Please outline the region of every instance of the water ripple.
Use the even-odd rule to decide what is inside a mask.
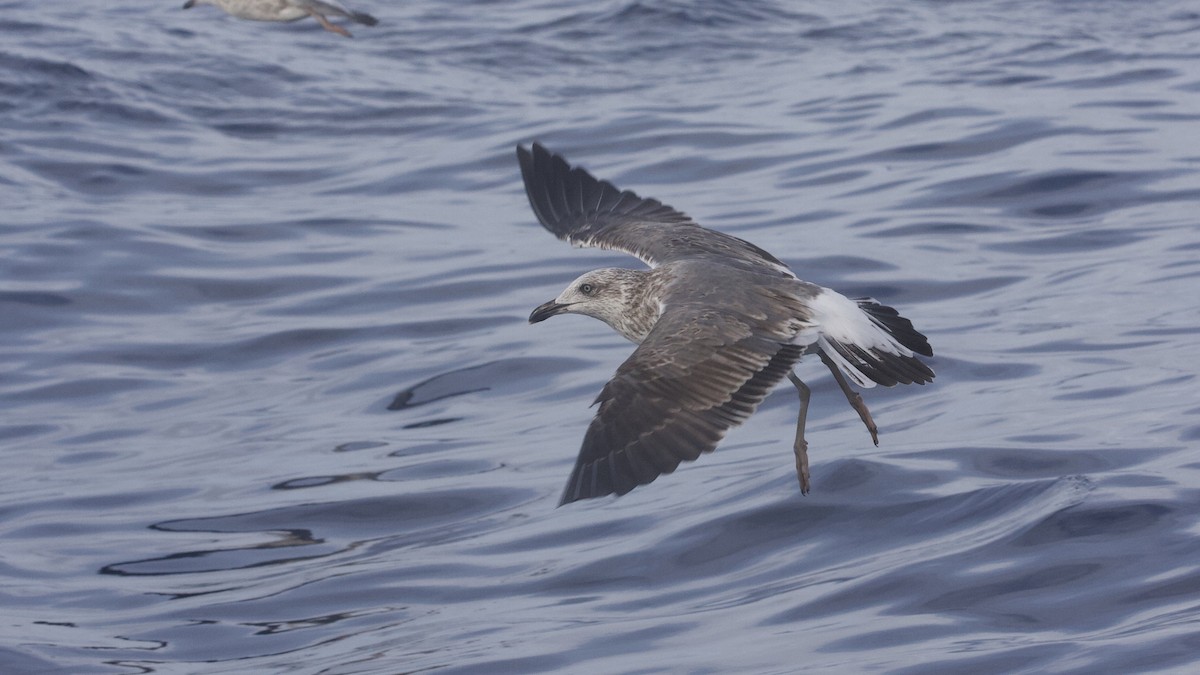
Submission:
[[[0,26],[0,183],[6,215],[0,229],[0,424],[6,464],[0,486],[4,621],[0,672],[765,672],[1070,672],[1194,670],[1199,409],[1195,403],[1196,159],[1198,12],[1171,1],[1109,6],[993,0],[931,3],[625,0],[579,5],[522,0],[506,3],[356,2],[381,20],[348,41],[307,20],[284,25],[240,21],[213,9],[0,0],[8,20]],[[614,182],[765,247],[815,283],[894,304],[932,340],[934,385],[864,391],[882,435],[876,448],[818,360],[797,366],[813,389],[809,421],[814,491],[800,497],[792,465],[796,394],[783,386],[714,453],[624,497],[553,507],[594,411],[590,404],[633,345],[580,316],[529,326],[527,315],[585,269],[639,263],[615,252],[573,251],[537,226],[522,192],[512,146],[537,139]]]

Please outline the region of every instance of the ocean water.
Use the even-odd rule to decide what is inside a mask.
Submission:
[[[312,23],[256,24],[176,1],[51,2],[0,0],[0,673],[1186,673],[1200,670],[1200,342],[1200,10],[1194,2],[656,0],[351,1],[381,21],[345,40]],[[640,263],[617,253],[570,249],[538,227],[524,197],[513,147],[536,139],[603,177],[768,249],[810,281],[893,304],[931,338],[933,384],[864,392],[882,434],[877,449],[818,360],[797,369],[814,387],[808,427],[814,491],[800,496],[790,453],[797,396],[785,383],[714,453],[626,496],[555,506],[592,412],[588,404],[632,347],[597,321],[573,316],[528,326],[527,314],[588,268]]]

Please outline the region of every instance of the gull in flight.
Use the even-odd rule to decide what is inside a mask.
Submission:
[[[310,16],[319,22],[324,29],[347,37],[353,37],[349,31],[329,21],[326,15],[341,16],[363,25],[374,26],[379,22],[371,15],[350,10],[335,0],[187,0],[182,9],[189,9],[195,6],[205,4],[213,5],[233,16],[244,19],[260,21],[287,22],[299,20]]]
[[[930,383],[935,373],[916,356],[933,356],[928,340],[894,309],[869,298],[851,299],[835,291],[798,279],[785,264],[764,250],[742,239],[703,227],[670,206],[614,187],[534,142],[530,150],[518,145],[517,154],[529,202],[539,222],[558,238],[577,246],[621,251],[638,257],[650,270],[609,268],[590,271],[575,279],[556,298],[537,307],[528,318],[532,324],[566,312],[598,318],[638,346],[597,396],[598,410],[589,427],[559,505],[610,494],[622,495],[714,449],[729,429],[747,420],[775,385],[787,377],[799,393],[800,404],[793,450],[801,493],[808,494],[811,478],[804,430],[811,389],[791,371],[804,354],[817,353],[878,445],[877,428],[865,403],[849,382],[864,387]]]

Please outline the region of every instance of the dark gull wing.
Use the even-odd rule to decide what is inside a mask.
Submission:
[[[530,151],[518,145],[517,154],[527,194],[534,213],[543,226],[555,236],[576,246],[616,250],[633,255],[652,266],[690,257],[715,256],[774,267],[786,272],[786,266],[766,251],[736,237],[701,227],[686,215],[654,199],[643,198],[631,191],[623,191],[606,181],[599,180],[580,167],[572,167],[560,156],[552,153],[538,143],[533,143]]]
[[[559,504],[615,493],[620,495],[673,471],[682,461],[693,461],[705,452],[711,452],[729,429],[744,422],[804,353],[805,347],[789,343],[781,321],[777,326],[761,315],[686,303],[671,304],[646,339],[620,367],[598,396],[599,409],[587,431],[577,460]]]

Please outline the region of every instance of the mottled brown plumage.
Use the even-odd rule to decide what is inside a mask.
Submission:
[[[754,245],[732,236],[700,227],[680,211],[599,180],[535,143],[530,150],[516,148],[529,201],[540,222],[553,234],[573,244],[628,252],[650,265],[650,270],[601,269],[586,273],[571,283],[558,297],[533,310],[531,324],[561,313],[578,313],[601,319],[638,346],[600,393],[598,412],[589,427],[560,503],[609,494],[624,494],[714,449],[728,430],[746,420],[778,382],[789,376],[802,398],[794,449],[802,492],[809,488],[807,442],[803,439],[809,390],[790,370],[807,351],[817,350],[877,442],[874,424],[860,396],[849,388],[842,373],[861,385],[929,382],[934,373],[914,354],[933,355],[926,339],[892,309],[868,299],[853,301],[832,290],[799,280],[781,261]]]

